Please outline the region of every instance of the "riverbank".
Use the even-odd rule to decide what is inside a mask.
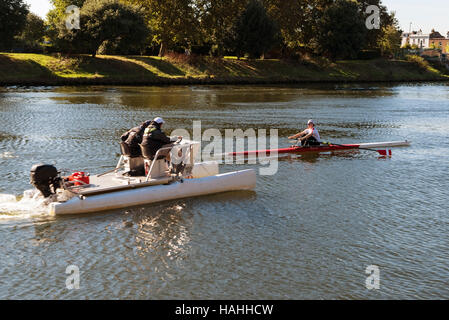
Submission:
[[[74,55],[70,56],[34,54],[0,53],[0,85],[156,85],[179,84],[264,84],[330,82],[390,82],[413,81],[449,81],[449,71],[443,68],[437,69],[429,65],[411,61],[382,59],[339,61],[331,63],[323,59],[311,59],[299,62],[269,59],[265,60],[238,60],[234,58],[219,58],[177,55],[172,55],[162,58],[150,56],[98,56],[94,58],[87,55]]]

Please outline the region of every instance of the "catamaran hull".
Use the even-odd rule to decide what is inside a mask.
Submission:
[[[184,182],[176,182],[166,185],[160,185],[120,191],[116,192],[84,197],[75,197],[65,202],[55,202],[50,204],[50,214],[58,215],[87,213],[124,208],[132,206],[148,204],[163,201],[211,194],[230,191],[247,190],[251,190],[255,188],[256,184],[256,172],[252,169],[239,171],[194,179],[185,179]]]

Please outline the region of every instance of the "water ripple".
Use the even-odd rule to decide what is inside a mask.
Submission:
[[[355,299],[439,299],[449,297],[446,280],[449,276],[447,244],[449,235],[447,160],[449,107],[447,86],[435,84],[428,86],[413,85],[387,86],[383,85],[313,86],[308,88],[286,87],[115,87],[7,88],[1,90],[0,101],[0,238],[3,250],[0,267],[7,281],[0,290],[0,299]],[[37,162],[56,163],[57,167],[96,173],[114,165],[118,159],[118,139],[125,130],[157,115],[167,120],[166,131],[184,127],[191,132],[192,121],[201,119],[203,130],[210,128],[278,128],[282,137],[302,128],[309,117],[317,121],[324,139],[342,143],[410,139],[413,143],[411,147],[394,149],[392,159],[380,159],[369,151],[326,154],[315,156],[288,156],[281,159],[276,176],[259,176],[256,192],[233,192],[94,214],[55,218],[44,214],[45,208],[21,195],[29,188],[29,168]],[[366,268],[370,265],[380,266],[381,289],[370,291],[365,288]],[[70,265],[79,266],[81,290],[67,290],[65,269]],[[256,165],[224,165],[224,172],[258,166]],[[280,140],[280,145],[288,144],[287,140]]]

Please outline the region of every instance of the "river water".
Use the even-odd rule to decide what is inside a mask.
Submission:
[[[0,88],[0,299],[410,299],[449,298],[449,204],[448,152],[449,142],[449,87],[443,84],[371,85],[286,86],[148,87],[76,87]],[[33,203],[20,201],[23,191],[29,189],[29,170],[33,164],[41,162],[54,163],[59,168],[97,173],[108,170],[119,158],[118,140],[122,132],[153,116],[162,116],[167,122],[166,132],[176,128],[192,129],[192,121],[200,119],[202,128],[279,129],[279,146],[289,146],[287,136],[304,128],[307,120],[312,117],[317,123],[322,139],[336,143],[411,140],[412,146],[393,149],[393,158],[383,159],[369,151],[326,154],[314,157],[281,157],[276,175],[259,175],[255,192],[235,192],[167,202],[102,213],[61,217],[49,216]],[[79,269],[80,289],[70,290],[66,286],[66,268],[72,265]],[[366,268],[373,265],[379,269],[379,289],[368,289]],[[256,164],[225,164],[222,171],[261,167]]]

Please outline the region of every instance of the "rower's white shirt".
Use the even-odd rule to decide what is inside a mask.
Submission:
[[[321,142],[319,133],[317,129],[315,128],[311,129],[307,128],[306,131],[308,136],[312,130],[312,136],[319,142]]]

